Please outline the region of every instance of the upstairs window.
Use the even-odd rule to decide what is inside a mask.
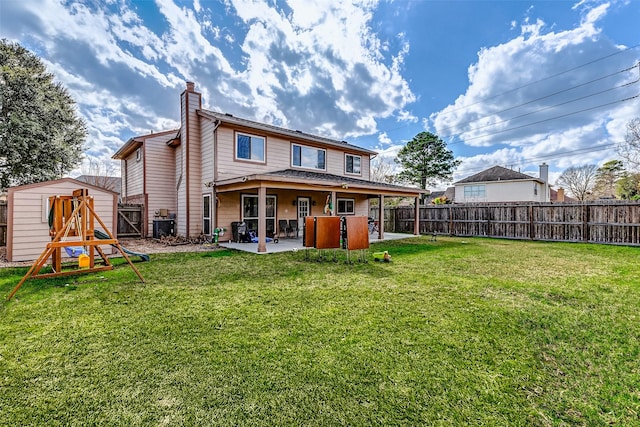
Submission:
[[[265,162],[265,138],[258,136],[240,133],[236,133],[236,159],[260,162]]]
[[[302,168],[322,170],[326,170],[326,150],[296,144],[292,144],[292,166]]]
[[[361,156],[352,155],[347,153],[345,156],[345,173],[350,174],[361,175]]]

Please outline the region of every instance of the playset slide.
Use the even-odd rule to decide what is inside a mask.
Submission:
[[[139,253],[129,250],[123,246],[121,245],[122,249],[127,255],[136,256],[140,257],[142,261],[144,261],[149,262],[150,258],[148,254]],[[98,239],[103,240],[107,240],[111,238],[106,234],[99,230],[94,230],[94,236]],[[111,246],[115,247],[116,246],[112,244]]]

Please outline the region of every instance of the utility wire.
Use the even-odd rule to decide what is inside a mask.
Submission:
[[[573,155],[607,150],[616,147],[619,143],[608,143],[579,149],[564,151],[542,156],[534,157],[536,158],[521,159],[513,163],[509,163],[509,165],[522,165],[536,162],[544,160],[551,160],[561,158],[575,156]],[[457,172],[471,173],[478,172],[486,169],[486,167],[478,167],[476,168],[462,169]]]
[[[526,84],[509,90],[502,93],[483,98],[473,103],[456,108],[443,113],[441,114],[449,114],[492,99],[512,93],[524,88],[568,73],[600,61],[636,48],[640,46],[640,43],[630,47],[610,54],[593,60],[569,69],[543,78]]]
[[[470,107],[495,98],[517,91],[521,89],[568,73],[598,62],[612,57],[635,49],[640,47],[640,43],[629,47],[595,59],[569,69],[543,78],[526,84],[498,94],[483,98],[471,104],[468,104],[439,114],[448,114],[465,109]],[[405,128],[410,125],[409,124],[404,125],[380,131],[380,133],[386,133]],[[600,79],[593,80],[595,81],[584,83],[585,85],[596,81]],[[602,79],[606,78],[611,76],[603,76]],[[621,70],[620,72],[628,71],[626,70]],[[535,100],[529,102],[535,102]],[[553,96],[554,94],[548,95]],[[616,73],[611,74],[615,75]]]
[[[564,114],[557,116],[522,125],[513,127],[506,129],[496,131],[492,133],[466,138],[462,141],[457,141],[449,142],[448,145],[459,144],[457,143],[466,142],[477,139],[495,135],[502,133],[519,129],[538,124],[562,118],[597,109],[611,105],[632,100],[640,97],[640,94],[619,100],[614,101],[588,108],[569,113]]]
[[[579,101],[608,92],[635,84],[640,81],[640,75],[635,81],[629,82],[607,89],[587,95],[557,104],[548,106],[532,111],[525,113],[506,119],[496,122],[472,128],[476,130],[498,125],[504,123],[520,118],[535,114],[544,111]],[[462,132],[440,137],[443,139],[462,135],[468,131],[464,131]],[[478,137],[464,139],[466,140],[474,139]]]
[[[474,119],[451,126],[440,128],[439,131],[458,128],[491,116],[500,114],[514,109],[520,107],[558,95],[608,78],[637,68],[639,70],[638,77],[635,81],[615,87],[614,89],[638,82],[640,79],[640,61],[632,66],[589,81],[569,88],[565,89],[519,104],[481,116]],[[442,138],[453,136],[452,134]],[[582,97],[577,99],[583,99]]]

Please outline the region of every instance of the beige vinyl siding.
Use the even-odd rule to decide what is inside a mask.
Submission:
[[[126,193],[125,197],[129,197],[142,195],[144,191],[144,153],[139,161],[136,160],[136,150],[131,155],[126,158],[127,181],[125,185],[123,185],[126,189]],[[141,146],[140,150],[143,150]]]
[[[8,231],[7,241],[12,245],[8,252],[10,262],[23,261],[29,261],[37,259],[50,241],[47,208],[49,196],[62,195],[72,195],[73,191],[82,188],[87,188],[86,184],[69,179],[62,180],[10,189],[11,194],[10,198],[9,215],[12,215],[12,226]],[[101,219],[113,234],[117,233],[113,226],[117,205],[117,195],[107,191],[102,191],[91,187],[88,194],[94,197],[94,208]],[[112,253],[111,246],[100,246],[108,254]],[[94,228],[103,230],[97,220]],[[78,240],[78,237],[68,237],[68,241]]]
[[[231,233],[231,223],[235,221],[239,221],[241,213],[240,210],[240,193],[220,193],[218,196],[217,218],[217,222],[216,226],[222,228],[226,228],[228,234],[225,234],[224,240],[228,240],[232,238]]]
[[[202,169],[200,186],[201,190],[201,203],[204,195],[210,195],[212,202],[214,201],[213,194],[213,189],[211,185],[214,181],[214,133],[215,123],[209,120],[199,118],[201,129],[200,133],[202,142],[201,151],[202,153],[201,158],[202,160],[201,165]],[[210,232],[213,233],[213,229],[217,226],[214,219],[216,206],[214,203],[211,203],[211,220]],[[202,215],[199,215],[199,220],[202,225],[203,218]],[[201,204],[201,212],[205,206]]]
[[[266,137],[266,164],[235,160],[235,133],[233,128],[220,126],[217,132],[218,138],[217,142],[218,164],[218,179],[222,180],[250,174],[256,174],[292,168],[291,161],[291,140],[265,135],[258,132],[242,131],[244,133]],[[342,176],[348,176],[369,180],[369,155],[361,155],[362,159],[361,164],[362,174],[358,176],[345,174],[345,160],[344,151],[334,148],[317,146],[326,149],[326,171],[312,170]],[[304,146],[315,146],[307,143],[294,141],[295,143]]]
[[[201,148],[202,152],[201,159],[202,157],[202,180],[201,185],[203,186],[207,183],[214,181],[214,134],[215,124],[213,121],[202,118],[200,118],[201,125],[201,132],[202,144]]]
[[[220,126],[217,132],[217,155],[218,179],[222,180],[235,177],[284,169],[289,168],[289,142],[283,140],[261,134],[256,132],[242,131],[244,133],[265,137],[266,143],[266,164],[255,162],[235,160],[235,133],[233,129]]]
[[[186,217],[186,190],[185,179],[183,179],[183,172],[184,168],[183,163],[183,152],[179,146],[175,153],[176,165],[175,173],[176,193],[172,193],[177,195],[177,205],[176,214],[177,212],[176,231],[178,235],[185,235],[186,229],[186,224],[183,220],[182,222],[178,219]]]
[[[327,150],[327,173],[343,176],[345,168],[344,152],[331,149],[333,150]]]
[[[175,153],[176,149],[167,145],[167,136],[163,135],[154,138],[150,138],[145,141],[146,168],[153,173],[146,173],[146,188],[147,204],[146,209],[148,213],[147,235],[151,237],[153,228],[153,220],[156,212],[162,209],[166,209],[171,213],[176,213],[175,178]]]

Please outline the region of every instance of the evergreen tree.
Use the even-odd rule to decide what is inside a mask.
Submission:
[[[16,43],[12,43],[2,39],[0,43],[0,187],[5,188],[9,186],[33,183],[59,178],[77,166],[81,161],[83,144],[87,134],[85,122],[78,117],[74,101],[63,86],[57,82],[38,57]]]
[[[594,194],[598,197],[612,197],[616,195],[617,181],[622,178],[625,174],[624,164],[619,160],[612,160],[604,163],[601,167],[597,169],[595,179]]]
[[[454,169],[462,162],[454,159],[452,151],[447,148],[445,142],[435,135],[429,132],[420,132],[398,152],[396,162],[401,165],[402,170],[398,175],[398,179],[410,183],[418,185],[420,189],[427,189],[427,186],[436,184],[439,180],[450,180]]]
[[[621,199],[626,200],[640,200],[640,173],[633,173],[627,174],[617,181],[617,194]]]

